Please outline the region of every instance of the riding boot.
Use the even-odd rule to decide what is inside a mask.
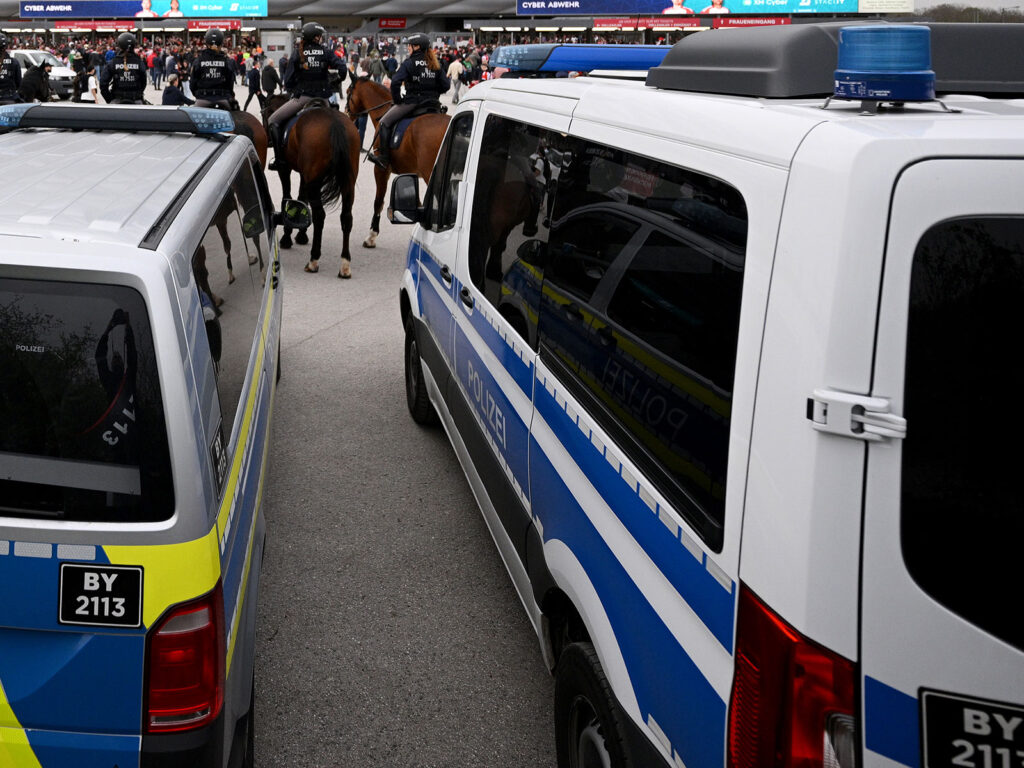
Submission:
[[[284,151],[282,147],[281,126],[277,123],[269,123],[269,138],[274,150],[274,159],[268,166],[268,170],[276,171],[284,167],[285,163],[284,156]]]
[[[376,165],[382,169],[387,169],[390,161],[390,128],[382,123],[378,128],[377,144],[376,149],[372,149],[367,158]]]

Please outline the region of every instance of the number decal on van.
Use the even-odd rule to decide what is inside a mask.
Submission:
[[[139,566],[99,566],[62,563],[60,569],[59,623],[64,624],[137,628],[141,626],[142,604],[142,583],[143,569]]]

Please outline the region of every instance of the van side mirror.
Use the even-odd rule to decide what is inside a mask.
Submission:
[[[283,226],[294,229],[303,229],[309,227],[312,223],[312,218],[309,206],[305,203],[299,200],[289,199],[282,200],[282,210],[274,213],[274,224],[277,226]]]
[[[391,189],[390,201],[387,213],[389,221],[394,224],[413,224],[421,221],[423,217],[423,210],[419,204],[418,178],[416,174],[403,174],[395,177]]]

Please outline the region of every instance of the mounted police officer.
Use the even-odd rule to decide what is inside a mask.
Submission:
[[[450,88],[450,81],[443,69],[425,34],[419,33],[406,39],[409,55],[394,74],[391,81],[391,93],[394,104],[381,119],[377,130],[376,147],[367,157],[381,168],[387,168],[390,160],[390,136],[392,127],[423,102],[436,100]],[[403,83],[405,87],[404,98],[401,92]]]
[[[221,50],[225,35],[220,29],[212,28],[205,33],[204,41],[206,46],[193,61],[190,72],[191,88],[196,98],[195,105],[201,107],[219,107],[230,111],[234,97],[234,84],[237,73],[237,66],[235,61]]]
[[[330,84],[329,69],[345,73],[345,63],[333,49],[324,45],[325,30],[319,23],[311,22],[302,26],[300,43],[288,63],[284,88],[291,93],[291,98],[271,115],[268,120],[270,138],[275,150],[275,160],[268,166],[268,170],[278,170],[283,162],[284,154],[281,138],[282,126],[313,98],[329,99],[333,92]]]
[[[126,104],[144,104],[143,92],[146,86],[146,63],[135,51],[136,40],[133,34],[124,31],[117,39],[115,45],[116,51],[114,57],[108,62],[103,70],[100,81],[100,90],[107,103]]]
[[[21,68],[19,62],[7,52],[8,40],[5,34],[0,33],[0,104],[8,104],[20,102],[19,90],[22,80]]]

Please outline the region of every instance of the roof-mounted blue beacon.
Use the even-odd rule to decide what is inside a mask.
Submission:
[[[881,102],[901,103],[931,101],[935,99],[935,74],[931,67],[930,30],[927,26],[896,25],[845,26],[839,33],[838,65],[834,75],[834,99],[861,100],[872,113]]]

